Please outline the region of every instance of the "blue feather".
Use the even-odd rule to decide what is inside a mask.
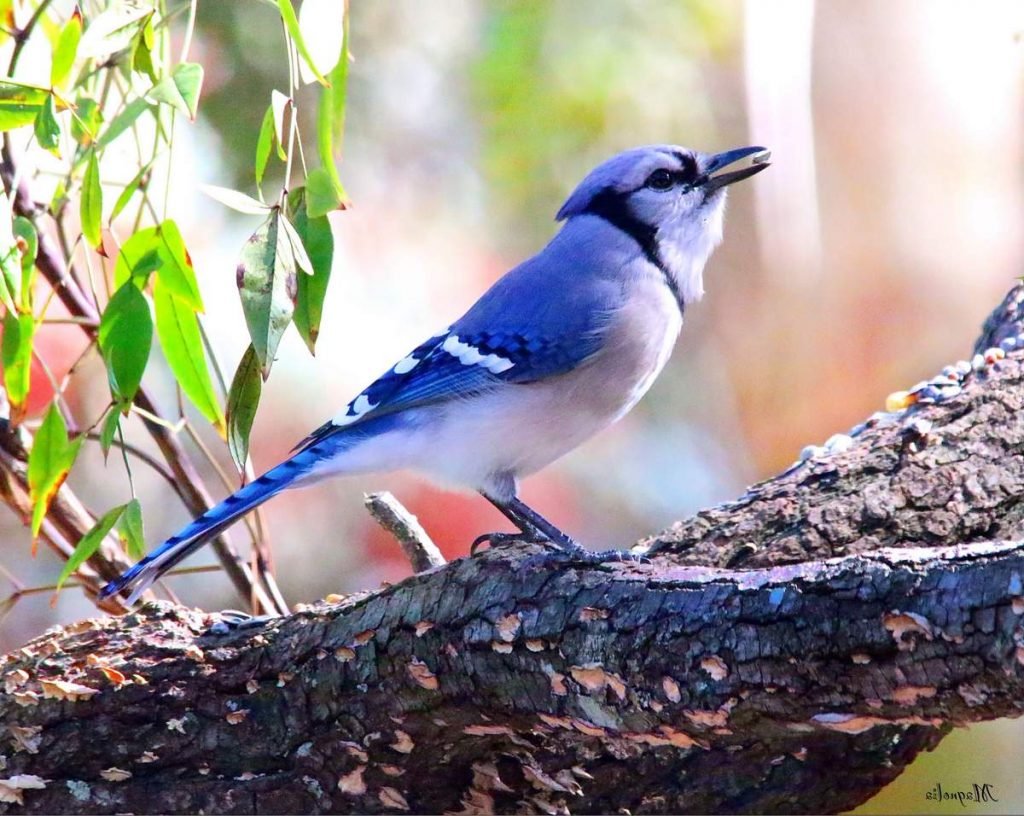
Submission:
[[[323,438],[375,417],[444,401],[469,398],[503,385],[527,384],[569,372],[590,358],[601,348],[605,324],[622,299],[621,290],[616,284],[583,286],[567,261],[565,269],[543,264],[535,258],[520,265],[494,284],[454,326],[417,346],[410,354],[366,388],[347,406],[340,422],[337,418],[322,425],[296,447],[301,450]],[[494,355],[512,364],[497,372],[483,365],[464,362],[444,347],[452,338],[485,356]],[[562,292],[557,308],[538,296],[557,278],[554,282]],[[531,310],[520,315],[508,311],[508,303],[528,304]],[[558,253],[561,249],[557,236],[548,249]]]
[[[175,535],[167,540],[117,579],[105,585],[99,593],[100,598],[109,597],[130,586],[137,585],[129,601],[130,605],[160,575],[172,568],[210,538],[216,535],[239,517],[268,499],[289,485],[298,475],[295,460],[291,459],[281,464],[228,497],[223,501],[201,515]]]
[[[242,516],[280,492],[293,486],[311,473],[318,464],[342,455],[363,441],[395,428],[402,420],[394,414],[373,419],[349,428],[335,428],[336,432],[313,441],[291,457],[237,491],[201,515],[115,580],[104,586],[99,593],[101,598],[109,597],[129,587],[135,587],[128,601],[130,605],[159,577]]]

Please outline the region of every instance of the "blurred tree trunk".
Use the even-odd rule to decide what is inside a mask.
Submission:
[[[218,636],[206,633],[215,617],[160,603],[118,619],[88,621],[46,635],[6,658],[1,706],[7,762],[0,790],[10,812],[579,812],[836,812],[855,807],[897,776],[922,749],[932,749],[953,726],[1024,712],[1024,542],[1018,540],[1024,508],[1024,355],[1016,353],[968,379],[958,397],[893,415],[862,432],[847,450],[813,459],[642,544],[650,559],[640,564],[580,565],[527,545],[462,559],[384,589],[311,607],[256,629]],[[1019,287],[985,324],[983,348],[1022,330]]]

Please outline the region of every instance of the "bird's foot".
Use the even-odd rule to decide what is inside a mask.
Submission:
[[[491,548],[527,543],[539,544],[547,548],[549,552],[529,560],[529,563],[548,562],[552,559],[596,565],[603,564],[625,563],[642,564],[651,562],[646,556],[627,550],[611,550],[591,551],[570,537],[561,532],[557,538],[553,538],[538,530],[513,533],[487,533],[476,538],[471,545],[470,554],[474,556],[478,554],[482,545],[486,543]]]
[[[558,543],[553,542],[540,532],[523,532],[507,533],[496,532],[479,535],[472,543],[470,547],[470,556],[479,555],[480,548],[486,543],[490,549],[518,544],[538,544],[555,549],[563,549]]]
[[[549,552],[539,554],[528,560],[524,566],[528,568],[547,566],[557,563],[596,566],[619,564],[643,564],[650,563],[650,559],[645,556],[626,550],[610,550],[594,551],[577,544],[574,548],[553,547]]]
[[[237,610],[228,609],[215,614],[220,618],[210,625],[207,631],[208,635],[220,636],[261,627],[270,621],[275,616],[267,615],[256,616]]]

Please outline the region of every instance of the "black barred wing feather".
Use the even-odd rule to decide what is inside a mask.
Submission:
[[[319,428],[297,447],[304,448],[331,434],[352,426],[366,419],[444,401],[475,396],[505,384],[527,384],[570,371],[593,354],[600,345],[596,336],[582,342],[568,343],[562,338],[547,338],[512,332],[479,332],[460,334],[446,331],[420,345],[362,392],[347,406],[345,411]]]
[[[295,446],[294,451],[306,448],[343,427],[350,425],[367,414],[371,406],[379,405],[388,397],[394,394],[406,380],[408,375],[433,352],[448,335],[447,329],[422,343],[364,390],[348,404],[342,414],[326,422]]]

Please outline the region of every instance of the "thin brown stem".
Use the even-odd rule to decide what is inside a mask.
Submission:
[[[53,0],[42,0],[24,27],[19,31],[15,37],[15,42],[8,65],[7,74],[8,77],[13,77],[15,72],[16,67],[24,48],[27,42],[39,21],[50,5]]]

